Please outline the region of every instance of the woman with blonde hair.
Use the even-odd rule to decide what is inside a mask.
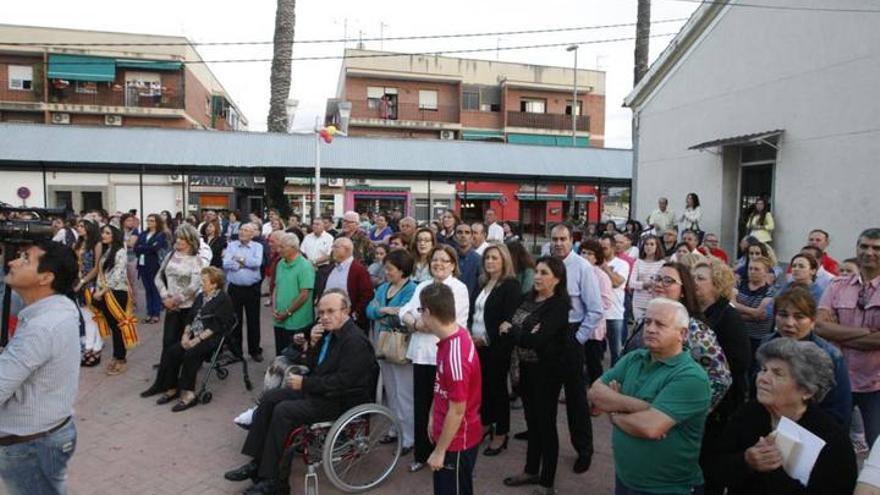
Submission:
[[[185,326],[185,319],[194,302],[200,286],[200,275],[204,264],[199,255],[200,241],[199,233],[193,225],[183,224],[177,228],[172,252],[166,256],[155,278],[155,283],[162,299],[162,303],[166,310],[163,331],[162,352],[180,340]]]
[[[501,329],[510,327],[511,318],[521,302],[521,289],[513,268],[513,263],[510,253],[504,244],[493,242],[484,250],[481,262],[480,289],[471,308],[471,333],[480,358],[482,378],[482,398],[481,417],[483,426],[491,430],[491,441],[483,453],[488,456],[495,456],[507,448],[510,419],[510,403],[507,386],[513,344],[506,332],[502,334]]]

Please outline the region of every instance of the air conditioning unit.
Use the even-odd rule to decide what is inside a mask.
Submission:
[[[445,140],[454,140],[455,138],[455,132],[451,130],[441,130],[440,133],[440,139]]]
[[[328,185],[331,187],[342,187],[343,185],[343,180],[339,178],[332,178],[328,179]]]
[[[70,114],[66,113],[52,113],[52,124],[63,124],[65,125],[70,124]]]
[[[253,179],[254,184],[265,184],[265,177],[261,176],[254,176]]]
[[[183,181],[183,177],[184,176],[175,174],[176,175],[169,175],[168,178],[169,182],[174,183],[182,183]]]
[[[105,126],[122,126],[122,119],[123,119],[121,115],[105,115]]]

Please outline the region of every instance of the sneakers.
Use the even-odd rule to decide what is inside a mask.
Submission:
[[[119,375],[123,373],[127,370],[127,362],[124,360],[118,360],[114,359],[106,366],[105,373],[109,376],[114,376]]]
[[[255,406],[242,413],[234,419],[234,423],[238,426],[242,428],[248,430],[252,422],[253,414],[257,407]]]

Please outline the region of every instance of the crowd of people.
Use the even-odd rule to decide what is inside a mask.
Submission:
[[[398,434],[410,472],[434,470],[435,493],[473,493],[472,472],[479,456],[504,456],[511,437],[528,442],[522,471],[501,476],[505,486],[534,485],[535,494],[554,494],[559,457],[558,407],[564,403],[570,443],[577,455],[569,469],[577,474],[590,470],[593,454],[593,420],[606,414],[611,422],[616,494],[731,493],[854,493],[857,479],[856,453],[868,452],[880,432],[880,231],[867,228],[855,241],[854,257],[838,262],[829,255],[830,234],[818,228],[806,234],[805,245],[782,266],[773,247],[774,221],[767,198],[760,198],[743,223],[747,233],[735,254],[724,252],[715,233],[702,231],[700,197],[691,192],[678,216],[663,197],[644,223],[553,226],[539,256],[533,256],[512,225],[488,210],[483,221],[464,223],[452,209],[424,226],[397,211],[370,214],[346,212],[338,225],[331,217],[315,218],[309,226],[270,209],[266,218],[205,210],[200,217],[149,213],[142,224],[136,213],[87,212],[71,221],[55,220],[55,244],[67,245],[76,256],[76,274],[69,289],[54,291],[75,298],[81,316],[79,366],[90,367],[101,364],[104,338],[110,337],[113,349],[104,371],[111,376],[127,372],[127,351],[138,343],[138,326],[162,323],[162,342],[155,380],[141,395],[180,412],[198,405],[195,386],[198,369],[226,335],[233,355],[260,363],[266,354],[298,358],[311,372],[288,376],[280,387],[261,393],[242,451],[251,460],[224,476],[231,481],[255,480],[247,495],[276,493],[284,484],[279,466],[288,434],[297,425],[333,419],[352,406],[381,397],[401,423]],[[825,443],[805,476],[798,477],[786,462],[791,453],[779,439],[780,423],[793,422]],[[858,489],[865,494],[879,477],[880,448],[873,449]],[[0,373],[26,377],[9,362],[26,344],[14,336],[0,359]],[[511,432],[511,415],[522,407],[526,431]],[[17,386],[0,379],[0,403],[4,407]],[[30,433],[5,425],[6,411],[0,408],[0,433]],[[30,290],[12,275],[7,285],[23,296]],[[261,327],[271,325],[275,341],[263,347]],[[141,289],[146,306],[139,321],[134,306]],[[27,308],[18,312],[20,327],[27,328]],[[263,321],[262,306],[270,306],[270,322]]]

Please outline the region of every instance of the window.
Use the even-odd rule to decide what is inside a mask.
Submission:
[[[434,110],[438,110],[438,92],[435,90],[419,90],[419,109]]]
[[[367,87],[367,94],[368,108],[372,109],[376,109],[380,108],[380,102],[384,99],[388,101],[396,100],[398,92],[397,88],[375,87]]]
[[[566,103],[565,115],[569,115],[569,117],[572,113],[572,107],[571,100],[567,100]],[[581,114],[582,116],[583,106],[583,102],[580,100],[578,100],[577,105],[577,111],[576,115],[580,116]]]
[[[545,113],[546,109],[546,100],[542,99],[526,98],[522,98],[520,104],[520,111],[530,113]]]
[[[480,100],[480,111],[489,112],[500,112],[501,108],[501,92],[500,87],[494,86],[484,86],[479,88]]]
[[[472,92],[466,91],[462,93],[462,108],[465,110],[480,110],[479,92]]]
[[[33,66],[28,66],[8,65],[9,79],[9,89],[16,90],[33,90]]]

